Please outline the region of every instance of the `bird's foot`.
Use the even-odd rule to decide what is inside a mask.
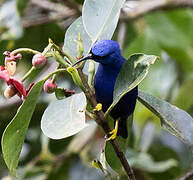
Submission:
[[[94,109],[94,111],[98,111],[102,110],[102,104],[100,103],[98,103]]]
[[[117,137],[118,128],[118,124],[119,120],[117,120],[115,126],[115,128],[111,131],[108,133],[106,141],[113,140]]]
[[[114,140],[117,136],[117,132],[114,128],[112,131],[108,133],[107,137],[108,137],[106,140],[107,141]],[[109,136],[110,136],[111,137],[109,137]]]

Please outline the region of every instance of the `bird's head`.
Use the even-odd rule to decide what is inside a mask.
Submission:
[[[78,62],[73,65],[75,65],[80,62],[86,60],[91,59],[95,61],[96,62],[100,63],[104,65],[109,65],[109,66],[113,65],[113,66],[118,63],[122,58],[122,57],[119,44],[115,41],[111,40],[98,40],[93,46],[88,56],[86,56],[78,61]]]

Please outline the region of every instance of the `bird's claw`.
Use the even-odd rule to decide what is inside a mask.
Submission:
[[[112,131],[108,133],[107,137],[109,137],[105,140],[107,141],[114,140],[117,136],[117,132],[114,128]],[[108,136],[111,135],[110,137]]]
[[[117,137],[118,127],[118,123],[119,119],[118,121],[117,119],[115,127],[112,131],[109,132],[106,138],[106,141],[113,140]],[[110,137],[110,135],[111,135],[111,136]]]
[[[100,103],[98,103],[94,109],[94,111],[98,111],[102,110],[102,104]]]

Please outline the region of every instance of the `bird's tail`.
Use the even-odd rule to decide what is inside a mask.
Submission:
[[[120,118],[118,126],[118,131],[117,135],[120,136],[121,136],[126,139],[128,137],[127,124],[127,118]]]

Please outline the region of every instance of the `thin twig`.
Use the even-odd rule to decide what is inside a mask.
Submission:
[[[77,12],[77,11],[66,6],[59,3],[55,3],[45,0],[31,0],[32,3],[37,5],[38,6],[42,8],[50,11],[54,11],[62,15],[67,15],[67,16],[71,15],[72,16],[76,14]]]
[[[191,169],[191,170],[184,175],[184,176],[179,179],[180,180],[190,180],[191,177],[193,177],[193,169]]]
[[[130,0],[132,1],[127,1],[122,9],[122,11],[120,19],[124,21],[125,20],[133,20],[143,16],[151,12],[162,10],[171,10],[181,8],[193,8],[193,0],[154,0],[138,1]],[[80,15],[81,8],[77,6],[75,8],[75,2],[73,5],[71,1],[66,1],[61,4],[62,3],[55,3],[45,0],[40,0],[42,1],[36,0],[31,0],[31,4],[34,4],[38,6],[43,9],[47,10],[51,12],[55,12],[57,15],[53,17],[52,16],[50,17],[46,16],[37,18],[33,21],[25,17],[25,19],[23,16],[23,23],[25,27],[27,27],[46,23],[66,19],[72,19],[72,20]],[[69,2],[71,3],[69,7]]]
[[[52,22],[60,22],[62,21],[64,25],[63,28],[65,28],[72,24],[72,23],[76,18],[77,17],[73,16],[66,17],[66,15],[58,15],[55,17],[50,17],[43,15],[41,17],[35,18],[26,17],[24,18],[23,16],[22,21],[23,27],[28,28],[26,27],[36,26]]]
[[[120,24],[118,32],[118,36],[117,40],[120,46],[120,49],[123,49],[125,40],[126,31],[127,23],[125,21],[121,21],[123,22],[120,22]]]
[[[125,170],[128,177],[128,179],[135,180],[136,180],[134,173],[128,162],[116,139],[111,141],[110,141],[118,158],[119,158],[122,165]],[[95,106],[96,108],[97,103],[94,92],[91,90],[81,69],[78,69],[79,74],[85,87],[88,90],[85,93],[88,99],[94,108]],[[98,111],[97,113],[96,111],[96,117],[95,121],[96,121],[98,125],[100,125],[105,132],[106,134],[110,132],[110,128],[108,124],[104,119],[104,113],[102,111]]]
[[[193,0],[156,0],[149,0],[145,1],[128,1],[122,9],[122,13],[121,18],[122,20],[135,19],[139,18],[139,17],[143,16],[148,13],[151,12],[159,10],[169,10],[181,8],[193,8]]]
[[[70,8],[76,10],[76,11],[79,15],[80,16],[81,16],[82,6],[77,3],[76,1],[72,0],[64,0],[63,3],[64,4]]]

